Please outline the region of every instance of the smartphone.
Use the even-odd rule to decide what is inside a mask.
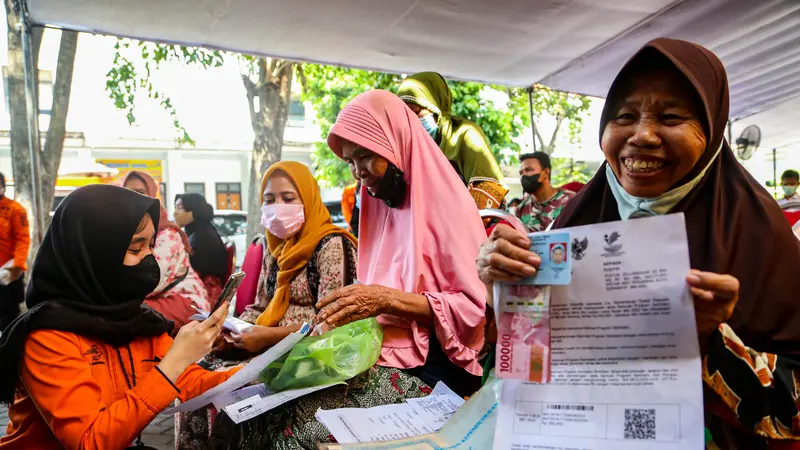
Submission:
[[[225,285],[222,292],[217,300],[215,304],[209,313],[211,314],[219,308],[225,301],[229,301],[231,300],[245,277],[245,273],[241,271],[235,273],[230,276]]]

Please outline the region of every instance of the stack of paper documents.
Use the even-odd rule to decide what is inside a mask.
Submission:
[[[331,410],[318,410],[316,414],[317,419],[326,426],[339,444],[351,443],[385,441],[422,435],[438,431],[465,401],[440,381],[428,397],[409,399],[405,403],[381,406],[366,409],[360,408],[346,408]]]

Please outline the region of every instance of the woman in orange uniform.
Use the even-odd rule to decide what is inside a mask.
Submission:
[[[187,400],[227,379],[234,372],[208,372],[193,363],[210,351],[227,313],[227,304],[202,323],[192,322],[181,328],[174,340],[167,335],[173,324],[143,303],[144,298],[159,284],[160,269],[151,253],[160,213],[159,201],[126,189],[107,185],[92,185],[77,190],[65,199],[57,210],[34,263],[26,300],[29,311],[8,327],[0,339],[0,401],[9,405],[10,422],[4,437],[0,438],[0,449],[123,449],[135,442],[141,446],[140,433],[157,415],[177,398]]]

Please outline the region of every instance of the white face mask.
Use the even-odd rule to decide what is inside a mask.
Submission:
[[[284,240],[288,239],[298,232],[302,227],[305,221],[304,212],[304,208],[302,204],[274,204],[262,206],[261,224],[272,234],[280,239]]]

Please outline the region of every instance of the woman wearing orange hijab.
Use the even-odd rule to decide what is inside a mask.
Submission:
[[[352,284],[355,280],[357,256],[355,236],[333,224],[330,215],[320,196],[318,183],[306,166],[298,162],[282,161],[271,166],[264,175],[261,186],[262,208],[262,223],[266,229],[267,248],[258,282],[255,303],[247,307],[239,318],[256,325],[241,335],[235,335],[233,346],[246,352],[234,360],[226,360],[218,356],[209,356],[200,362],[201,366],[214,370],[240,363],[241,357],[261,352],[298,329],[303,322],[310,322],[317,312],[314,306],[317,302],[341,287]],[[196,411],[181,418],[178,436],[178,448],[204,448],[209,438],[205,411]]]

